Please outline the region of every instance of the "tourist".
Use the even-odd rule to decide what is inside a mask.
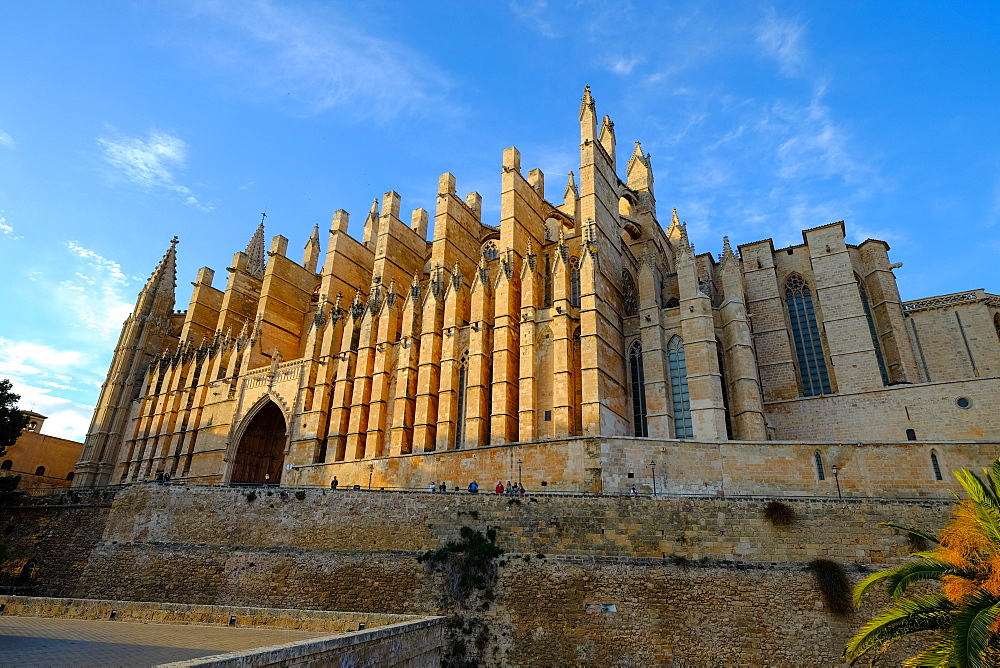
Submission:
[[[474,479],[469,485],[467,490],[471,493],[477,493],[478,491],[478,485],[477,483]]]
[[[330,484],[331,490],[335,490],[338,488],[339,482],[336,476],[335,475]]]
[[[429,492],[434,493],[437,489],[435,481],[431,481],[429,485]]]
[[[632,496],[636,496],[638,493],[636,488],[634,484],[631,487],[631,494]]]
[[[502,481],[498,481],[496,488],[495,487],[496,494],[501,495],[504,493],[504,486],[502,483]]]
[[[506,485],[506,493],[509,494],[513,494],[517,491],[516,490],[512,485],[512,484],[509,480]]]
[[[445,481],[442,481],[439,487],[439,491],[444,494],[447,490],[447,486]]]

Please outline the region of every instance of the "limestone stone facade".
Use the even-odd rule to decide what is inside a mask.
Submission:
[[[430,238],[431,213],[418,208],[403,222],[400,195],[390,191],[370,207],[360,242],[348,235],[348,213],[335,211],[323,254],[318,225],[309,236],[301,263],[288,257],[287,238],[274,237],[266,254],[263,219],[244,252],[236,252],[224,286],[214,287],[212,269],[199,270],[187,310],[174,310],[176,238],[151,276],[124,326],[78,467],[75,484],[85,486],[139,481],[167,472],[174,480],[327,484],[339,471],[384,486],[424,485],[429,480],[477,478],[477,450],[488,460],[505,459],[506,481],[521,458],[516,444],[566,444],[581,439],[635,439],[635,467],[609,451],[596,457],[572,457],[564,452],[537,464],[547,478],[580,479],[582,488],[603,490],[605,458],[635,469],[668,442],[698,442],[706,453],[729,441],[752,452],[767,440],[798,441],[807,460],[815,443],[985,442],[991,458],[1000,436],[1000,296],[977,290],[907,302],[900,298],[885,242],[846,243],[843,221],[804,230],[802,244],[776,249],[770,239],[733,246],[724,238],[720,256],[696,252],[676,211],[659,217],[650,157],[637,142],[619,177],[614,123],[598,116],[589,88],[580,106],[580,166],[561,189],[547,194],[541,170],[522,171],[517,148],[503,151],[499,221],[484,221],[480,194],[459,195],[453,175],[441,175]],[[444,456],[457,449],[470,454],[460,460]],[[443,462],[465,462],[441,473]]]

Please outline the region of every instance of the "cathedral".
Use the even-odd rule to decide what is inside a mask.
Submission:
[[[266,239],[263,220],[218,287],[212,269],[199,269],[187,309],[175,310],[176,237],[146,283],[121,333],[72,484],[81,487],[163,479],[196,483],[328,485],[335,476],[344,484],[392,488],[516,479],[562,491],[621,492],[651,468],[665,491],[710,490],[708,482],[680,483],[722,449],[766,491],[768,480],[799,469],[813,482],[829,477],[824,458],[836,458],[844,468],[860,450],[884,453],[864,466],[941,481],[939,468],[995,451],[1000,440],[1000,296],[977,289],[907,302],[899,294],[886,242],[846,243],[843,221],[803,230],[801,244],[776,249],[770,238],[734,245],[724,237],[719,256],[696,252],[676,211],[657,209],[650,156],[636,143],[620,174],[614,124],[598,114],[588,87],[580,105],[580,164],[563,185],[547,188],[541,170],[522,171],[516,147],[502,152],[500,216],[495,226],[483,220],[480,194],[459,195],[453,174],[440,176],[434,215],[417,208],[404,223],[399,194],[390,191],[368,211],[360,241],[348,235],[348,212],[336,210],[323,248],[319,227],[311,231],[300,263],[289,256],[287,238]]]

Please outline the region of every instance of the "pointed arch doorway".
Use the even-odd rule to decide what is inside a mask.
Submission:
[[[280,484],[283,467],[287,433],[285,418],[279,407],[273,401],[269,401],[253,415],[241,436],[236,451],[233,472],[230,482],[236,484]]]

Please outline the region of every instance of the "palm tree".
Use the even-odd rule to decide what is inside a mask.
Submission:
[[[914,553],[916,560],[899,567],[878,572],[859,583],[854,592],[855,607],[876,585],[885,584],[891,604],[860,630],[847,645],[844,656],[853,663],[869,652],[872,665],[896,640],[925,631],[931,643],[923,652],[907,660],[903,665],[913,667],[936,666],[975,667],[1000,665],[1000,471],[1000,458],[989,470],[984,469],[985,481],[967,468],[954,473],[970,498],[958,501],[954,518],[944,529],[939,538],[918,530],[887,524],[935,544],[934,550]],[[904,597],[911,584],[934,580],[940,583],[939,591],[924,590]]]

